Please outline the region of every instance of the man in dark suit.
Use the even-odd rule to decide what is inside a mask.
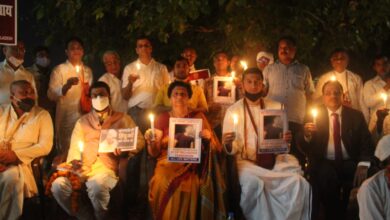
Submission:
[[[319,107],[319,117],[315,123],[306,123],[304,126],[304,133],[299,138],[301,147],[308,157],[310,166],[308,171],[313,188],[313,219],[317,219],[319,204],[322,203],[325,213],[327,219],[345,219],[345,215],[348,203],[350,191],[354,185],[358,186],[367,176],[367,172],[374,150],[370,134],[363,115],[361,112],[342,105],[343,95],[342,85],[336,81],[328,81],[322,88],[324,106]]]

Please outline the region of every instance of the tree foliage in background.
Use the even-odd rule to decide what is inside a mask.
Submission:
[[[275,42],[281,35],[292,35],[298,40],[298,56],[300,60],[310,66],[314,75],[318,75],[327,68],[329,52],[336,47],[345,47],[351,51],[356,64],[355,69],[367,70],[368,60],[377,53],[381,52],[388,43],[390,38],[390,0],[292,0],[288,1],[282,0],[132,0],[35,0],[33,12],[38,24],[38,34],[46,37],[46,44],[63,44],[65,39],[72,35],[78,35],[85,40],[88,51],[87,59],[91,62],[98,61],[102,52],[107,49],[116,49],[122,56],[125,64],[135,57],[134,43],[136,35],[145,35],[151,37],[154,42],[154,55],[160,60],[168,60],[176,57],[185,46],[192,46],[197,49],[199,54],[198,67],[202,67],[210,64],[210,59],[213,52],[225,50],[233,54],[243,55],[254,64],[255,54],[262,49],[275,50]],[[359,66],[364,59],[367,66]]]

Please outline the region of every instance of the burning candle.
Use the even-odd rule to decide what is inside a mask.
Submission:
[[[235,77],[235,71],[232,71],[231,74],[232,81],[234,81]]]
[[[238,128],[237,129],[238,125],[238,115],[237,114],[233,114],[233,117],[234,131],[237,136],[237,132]]]
[[[240,61],[240,63],[242,67],[244,70],[245,71],[248,67],[246,62],[244,61]]]
[[[78,146],[79,146],[80,158],[81,164],[83,160],[82,161],[83,155],[84,143],[81,141],[79,141]]]
[[[311,112],[313,119],[313,123],[316,124],[316,120],[318,113],[317,109],[313,108]]]
[[[137,71],[139,71],[141,67],[139,63],[137,61],[136,65]]]
[[[330,78],[331,81],[336,81],[336,76],[334,75],[333,74]]]
[[[154,116],[155,118],[154,114],[150,113],[152,114],[149,114],[149,117],[151,125],[152,139],[153,141],[155,138],[154,123]]]
[[[75,70],[76,68],[76,73],[79,74],[80,72],[81,67],[78,65],[76,65]]]
[[[386,93],[381,93],[381,97],[383,101],[384,105],[384,108],[386,108],[387,104],[387,99],[388,97]]]

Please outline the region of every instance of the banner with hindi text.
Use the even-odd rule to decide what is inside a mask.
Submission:
[[[16,45],[17,43],[17,0],[0,0],[0,44],[7,45]]]

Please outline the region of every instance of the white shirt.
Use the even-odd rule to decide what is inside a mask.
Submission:
[[[333,130],[334,132],[333,118],[332,114],[334,113],[338,114],[340,129],[340,138],[341,142],[342,154],[343,159],[347,159],[350,157],[349,156],[345,148],[343,141],[341,137],[342,119],[341,113],[342,111],[342,107],[339,108],[339,109],[334,112],[333,112],[328,109],[329,127],[329,135],[327,151],[326,158],[330,160],[335,160],[335,150],[334,141]]]
[[[7,62],[7,60],[4,60],[0,65],[0,104],[6,104],[10,103],[10,86],[13,81],[18,80],[25,80],[31,83],[32,86],[35,91],[37,97],[38,95],[35,82],[34,75],[23,67],[22,65],[15,71]]]
[[[304,119],[306,108],[306,94],[310,94],[315,91],[310,71],[307,66],[295,61],[288,65],[285,65],[276,60],[276,62],[267,66],[263,72],[265,85],[269,88],[267,98],[277,101],[283,104],[287,112],[287,116],[288,120],[297,123],[302,124]]]
[[[382,107],[385,105],[383,100],[381,97],[381,93],[386,93],[389,97],[390,95],[390,90],[386,92],[383,88],[386,84],[386,82],[379,76],[375,76],[375,77],[369,80],[364,84],[363,91],[363,97],[365,105],[369,108],[369,112],[371,116],[373,114],[377,111],[376,110]],[[389,107],[388,103],[385,104],[387,105],[385,106]],[[390,100],[388,98],[387,102],[388,102]]]
[[[114,75],[110,73],[106,73],[100,77],[99,80],[100,81],[104,82],[109,85],[110,89],[111,105],[114,111],[127,113],[127,101],[122,97],[121,88],[121,81]]]
[[[159,63],[152,59],[149,64],[145,65],[138,58],[137,60],[127,65],[124,70],[122,78],[122,88],[124,88],[128,85],[129,81],[129,75],[131,74],[140,76],[134,83],[132,89],[132,95],[128,102],[128,108],[132,107],[137,106],[141,108],[153,108],[153,102],[158,91],[165,85],[169,83],[169,75],[167,69],[163,64]],[[137,69],[137,64],[139,65],[140,69]]]
[[[247,155],[248,159],[252,161],[256,161],[256,155],[257,153],[256,148],[258,139],[256,131],[252,127],[250,118],[248,113],[245,115],[247,124],[247,141],[246,139],[247,144],[246,146],[247,154],[243,156],[241,153],[243,149],[245,143],[244,112],[244,104],[243,99],[241,99],[235,103],[227,109],[225,116],[223,120],[223,133],[235,132],[235,129],[233,121],[233,115],[237,113],[238,119],[236,138],[236,142],[235,140],[233,143],[232,155],[237,153],[237,160],[245,160]],[[255,121],[259,123],[257,125],[260,129],[260,105],[253,106],[249,105],[250,109]],[[281,103],[270,100],[264,100],[265,104],[265,109],[281,109]]]
[[[351,102],[353,108],[363,113],[368,122],[368,112],[364,104],[363,97],[363,85],[362,80],[360,76],[348,70],[346,70],[339,74],[337,71],[331,71],[324,74],[319,78],[314,95],[313,96],[314,100],[321,101],[322,93],[322,89],[324,84],[331,79],[332,76],[335,76],[337,81],[341,84],[343,88],[343,92],[348,95]]]

